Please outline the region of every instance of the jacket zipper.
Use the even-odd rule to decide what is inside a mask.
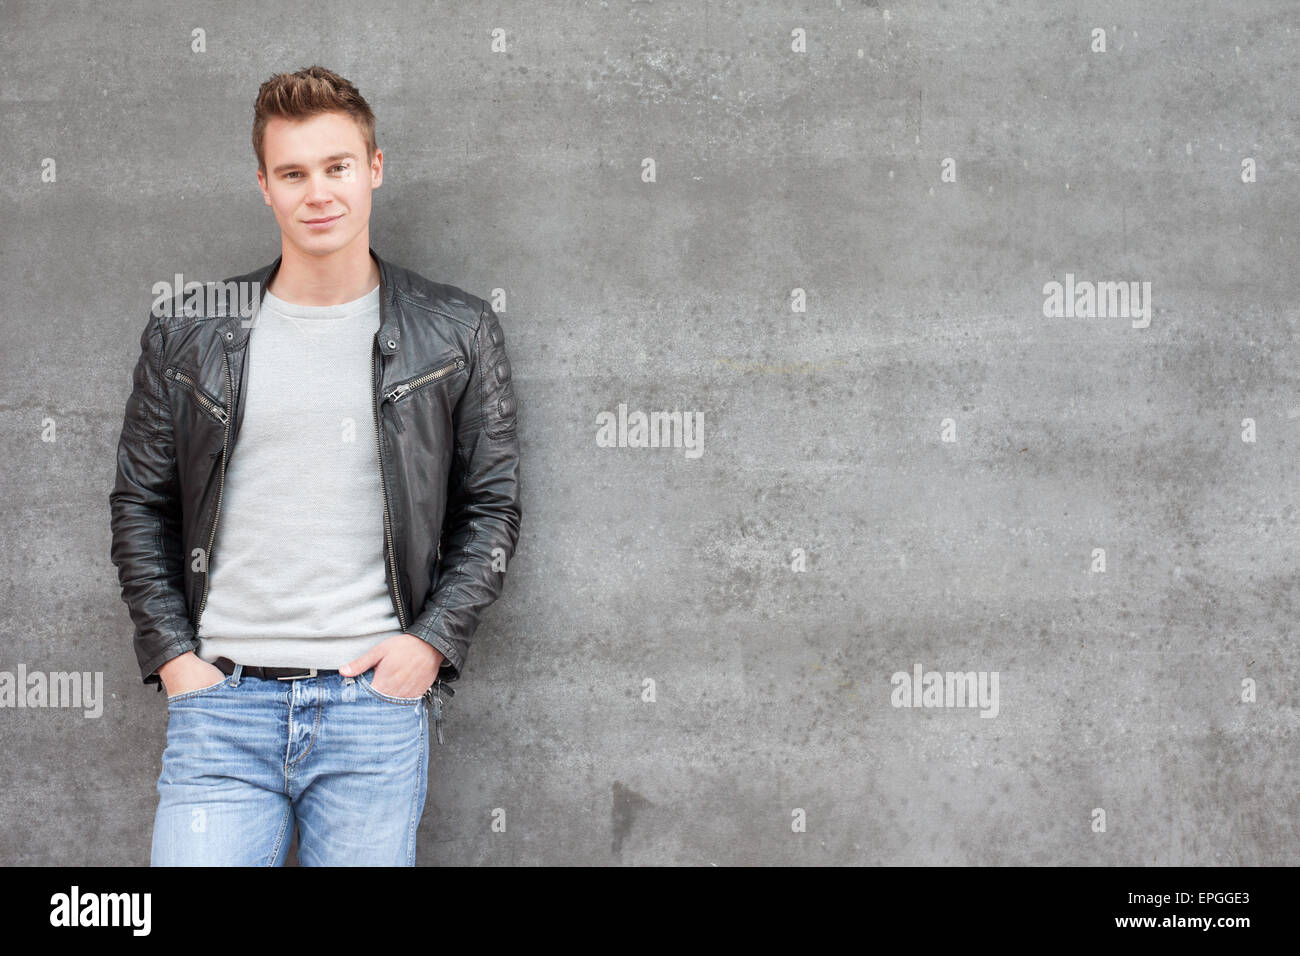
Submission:
[[[203,594],[196,614],[194,626],[197,638],[202,614],[206,604],[211,578],[212,550],[222,499],[228,454],[229,432],[229,417],[224,410],[214,406],[219,413],[219,417],[225,427],[223,431],[223,443],[217,501],[214,513],[205,560],[205,568]],[[230,406],[233,395],[233,385],[228,353],[223,352],[223,365],[226,375],[227,407]],[[202,402],[207,400],[195,388],[195,394]],[[174,376],[184,379],[189,378],[177,371]]]
[[[398,385],[384,395],[385,401],[396,402],[412,391],[422,387],[444,376],[454,370],[465,367],[465,359],[457,358],[453,362],[424,374],[416,378]]]
[[[398,578],[392,541],[391,523],[382,453],[382,426],[379,413],[378,387],[378,333],[372,351],[372,408],[374,416],[378,464],[380,472],[385,536],[386,554],[391,574],[391,589],[401,629],[407,632],[407,624],[398,586]],[[383,396],[385,401],[396,401],[409,392],[439,378],[456,368],[463,367],[465,363],[462,357],[453,362],[395,387]],[[440,746],[444,741],[442,721],[441,677],[436,677],[434,682],[423,695],[431,708],[435,723],[436,738]],[[398,430],[402,430],[400,419],[396,418]],[[454,692],[448,687],[446,691],[450,697]]]
[[[372,361],[372,407],[375,425],[377,457],[380,472],[386,552],[386,559],[389,565],[391,583],[390,588],[401,628],[405,632],[407,625],[398,585],[398,578],[393,547],[390,514],[382,452],[382,429],[378,409],[378,401],[374,397],[378,392],[377,368],[378,362],[378,339],[376,335]]]
[[[173,367],[168,367],[165,371],[166,376],[180,381],[186,385],[200,405],[207,411],[215,416],[224,426],[228,424],[228,414],[221,406],[211,400],[199,389],[195,380],[190,376]]]

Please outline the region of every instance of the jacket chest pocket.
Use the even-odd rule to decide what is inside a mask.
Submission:
[[[197,382],[191,374],[175,366],[168,366],[164,371],[165,377],[190,395],[202,412],[219,422],[222,426],[226,426],[229,420],[228,410],[224,403],[209,395]]]
[[[467,362],[462,356],[445,359],[433,367],[413,377],[398,383],[384,392],[383,402],[393,408],[393,421],[397,431],[404,431],[402,407],[407,403],[427,392],[434,386],[439,385],[465,369]]]

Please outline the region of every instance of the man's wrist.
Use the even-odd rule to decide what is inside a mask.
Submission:
[[[408,632],[404,632],[406,636],[409,636],[419,640],[422,645],[425,645],[434,656],[435,670],[440,672],[446,657],[442,651],[430,642],[425,640],[418,635]]]
[[[174,672],[180,667],[186,666],[184,664],[177,664],[177,662],[187,661],[189,659],[198,659],[196,653],[192,650],[190,650],[171,658],[158,667],[156,673],[165,684],[168,672]]]

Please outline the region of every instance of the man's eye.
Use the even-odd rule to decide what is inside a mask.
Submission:
[[[343,163],[341,164],[337,164],[331,169],[337,169],[346,171],[348,168],[348,164]]]
[[[290,172],[285,174],[286,179],[296,176],[301,175],[301,173],[295,172]]]

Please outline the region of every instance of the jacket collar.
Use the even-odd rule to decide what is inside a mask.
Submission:
[[[379,348],[385,355],[397,352],[401,345],[401,329],[394,309],[397,287],[401,280],[398,271],[376,253],[372,246],[368,252],[380,268],[380,320],[377,332]],[[251,333],[253,317],[234,312],[222,321],[220,328],[227,352],[244,347]],[[255,284],[259,290],[258,311],[270,284],[280,265],[283,256],[277,256],[273,262],[254,271],[227,281],[231,282]]]

